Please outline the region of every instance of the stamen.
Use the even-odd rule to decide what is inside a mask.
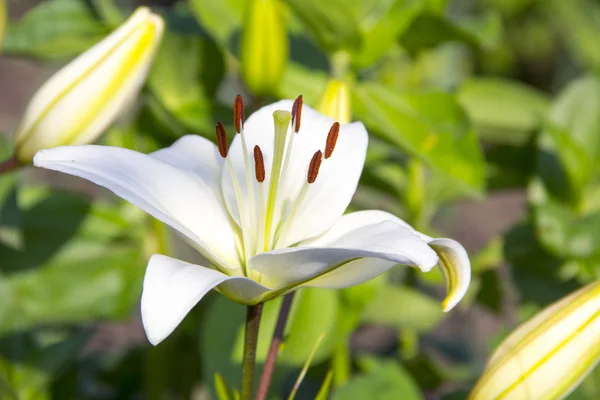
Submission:
[[[245,113],[244,112],[244,104],[242,96],[238,94],[235,99],[234,104],[234,125],[237,133],[241,132],[244,126]]]
[[[320,167],[322,158],[322,153],[319,149],[313,156],[310,162],[308,170],[307,178],[307,182],[310,184],[314,183],[316,181]]]
[[[226,131],[224,125],[219,120],[216,124],[216,135],[219,152],[222,157],[226,158],[228,154],[228,140]]]
[[[302,95],[299,95],[297,99],[295,101],[292,108],[292,124],[294,128],[294,132],[297,133],[299,132],[301,123],[301,118],[303,103],[303,99]]]
[[[335,148],[339,133],[340,128],[340,124],[337,122],[335,122],[330,129],[329,133],[328,134],[326,142],[325,155],[325,159],[326,159],[330,158]]]
[[[256,178],[259,183],[260,183],[264,182],[266,174],[265,173],[265,169],[263,155],[261,150],[259,146],[257,144],[254,148],[255,170]]]

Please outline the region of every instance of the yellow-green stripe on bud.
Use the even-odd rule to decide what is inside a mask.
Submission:
[[[547,400],[564,398],[577,386],[599,361],[600,357],[600,281],[591,284],[554,303],[520,326],[502,342],[490,359],[482,376],[470,395],[469,400],[534,399],[543,399]]]
[[[37,91],[27,106],[15,136],[15,156],[22,163],[30,163],[38,150],[64,145],[83,144],[93,142],[116,118],[119,114],[137,95],[145,80],[154,55],[162,37],[164,26],[163,20],[147,8],[143,7],[136,10],[126,22],[104,39],[89,49],[56,73]]]
[[[2,48],[2,46],[7,23],[7,13],[5,0],[0,0],[0,51]]]
[[[341,124],[345,124],[351,122],[351,107],[350,90],[347,83],[339,80],[332,79],[329,82],[323,94],[319,103],[318,109],[320,112],[333,118]]]
[[[280,0],[248,0],[243,22],[243,26],[240,55],[242,76],[248,89],[255,95],[263,95],[272,94],[279,83],[283,74],[288,53],[288,43],[283,12],[283,6]]]

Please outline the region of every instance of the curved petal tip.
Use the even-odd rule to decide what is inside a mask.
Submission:
[[[447,296],[442,303],[442,308],[445,313],[454,308],[467,292],[471,278],[471,272],[470,261],[467,253],[463,246],[459,243],[451,239],[442,238],[432,240],[428,243],[437,254],[439,258],[439,266],[446,279],[447,291]]]

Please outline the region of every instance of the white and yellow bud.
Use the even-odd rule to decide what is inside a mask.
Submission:
[[[600,360],[600,281],[591,284],[554,303],[520,326],[503,341],[491,357],[483,374],[470,395],[469,400],[543,399],[547,400],[564,398],[578,385]]]
[[[164,26],[163,20],[147,8],[141,7],[129,19],[112,33],[54,74],[35,94],[28,105],[15,135],[15,156],[22,163],[30,163],[37,150],[65,145],[83,144],[92,142],[118,117],[120,113],[137,95],[145,80],[154,55],[162,37]]]
[[[0,50],[2,49],[3,41],[7,23],[7,13],[5,0],[0,0]]]
[[[351,122],[351,105],[350,90],[347,83],[339,80],[332,79],[329,82],[323,94],[319,103],[318,110],[322,113],[335,119],[342,124]]]
[[[288,54],[288,41],[283,12],[283,5],[280,0],[248,0],[244,19],[240,55],[242,76],[249,90],[256,95],[265,95],[273,93],[282,77]]]

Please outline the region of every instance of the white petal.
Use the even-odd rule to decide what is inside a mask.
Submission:
[[[397,263],[415,266],[424,271],[430,270],[438,261],[437,255],[423,240],[401,225],[390,221],[385,221],[374,225],[370,225],[350,232],[330,243],[325,247],[311,247],[303,246],[276,250],[258,255],[250,259],[249,266],[263,274],[262,282],[276,290],[307,282],[335,270],[336,274],[323,285],[327,287],[344,287],[370,279]],[[376,263],[376,272],[366,271],[349,262],[357,259],[378,259],[390,262],[390,264]],[[357,266],[369,266],[369,262]],[[315,286],[319,286],[319,282],[314,282]],[[349,265],[348,269],[343,268]]]
[[[149,341],[154,345],[158,344],[174,331],[188,313],[202,298],[209,291],[217,286],[225,293],[233,295],[236,300],[244,303],[249,302],[267,292],[267,288],[245,277],[231,277],[212,269],[188,263],[162,255],[153,255],[149,262],[144,280],[141,307],[142,320]]]
[[[173,166],[150,156],[122,148],[103,146],[88,145],[84,146],[61,147],[38,152],[33,160],[36,166],[59,171],[89,180],[112,191],[118,196],[130,202],[180,232],[198,246],[204,256],[217,265],[225,267],[237,267],[239,263],[235,242],[235,234],[231,226],[226,212],[216,193],[212,189],[200,176]]]
[[[437,252],[439,259],[439,266],[445,276],[447,285],[447,296],[442,303],[442,307],[444,311],[449,311],[464,297],[470,284],[471,274],[470,260],[466,251],[459,243],[451,239],[443,238],[430,240],[429,245]]]
[[[460,301],[465,294],[470,283],[471,271],[468,255],[463,247],[457,242],[451,239],[434,239],[415,230],[404,221],[389,213],[377,210],[365,210],[344,215],[329,231],[314,239],[302,243],[302,245],[325,246],[348,233],[367,226],[385,221],[391,221],[403,226],[426,242],[439,256],[439,266],[446,278],[448,294],[442,304],[444,311],[449,311]],[[387,267],[381,263],[365,266],[366,271],[361,271],[361,266],[368,262],[349,262],[343,269],[355,270],[354,274],[348,274],[347,279],[352,275],[356,275],[356,279],[360,279],[360,273],[367,274],[370,269],[376,270]],[[333,275],[341,273],[342,267],[339,271],[334,271],[310,282],[310,286],[333,287],[331,282],[335,280]]]
[[[164,24],[160,17],[153,14],[146,8],[140,8],[128,21],[104,39],[78,57],[55,74],[42,86],[29,103],[16,134],[16,141],[20,159],[31,159],[37,150],[70,144],[83,144],[92,142],[118,115],[137,95],[145,79],[154,54],[162,36]]]
[[[149,155],[170,164],[177,168],[187,170],[199,175],[207,184],[214,188],[215,192],[220,191],[220,180],[221,170],[225,161],[220,155],[217,146],[209,140],[203,137],[196,135],[188,135],[179,139],[170,146],[152,153]]]
[[[338,220],[334,226],[323,234],[313,239],[302,242],[301,245],[316,245],[320,246],[325,245],[334,241],[346,234],[357,229],[387,221],[391,221],[401,225],[424,240],[428,242],[431,238],[417,231],[404,221],[392,214],[378,210],[362,210],[344,215]]]
[[[278,243],[278,247],[283,247],[320,234],[332,226],[345,211],[356,189],[365,160],[368,136],[362,122],[341,125],[338,141],[332,156],[328,160],[323,160],[317,180],[310,188],[290,228],[289,233]],[[283,170],[277,200],[274,227],[280,223],[282,212],[284,218],[307,180],[308,166],[313,155],[318,150],[324,151],[327,136],[331,127],[335,120],[320,113],[305,105],[302,111],[300,132],[294,136],[294,146],[285,172]],[[250,116],[245,125],[245,132],[252,173],[254,178],[253,149],[256,144],[260,146],[265,161],[266,179],[262,185],[266,193],[270,180],[271,165],[273,158],[274,136],[273,111],[278,110],[291,110],[293,102],[289,100],[284,100],[262,108]],[[244,194],[246,189],[242,147],[240,138],[236,134],[229,152]],[[239,220],[230,174],[224,169],[223,180],[223,189],[228,206],[235,218]],[[258,186],[255,179],[251,179],[255,186],[254,193],[258,193]]]

